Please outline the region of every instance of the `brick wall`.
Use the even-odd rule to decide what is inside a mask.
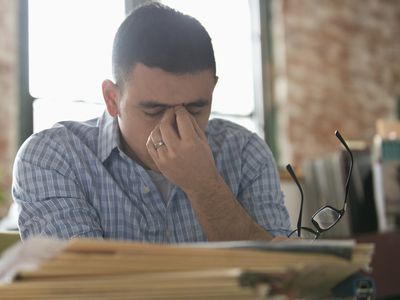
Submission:
[[[18,1],[12,0],[0,0],[0,93],[0,184],[0,191],[5,199],[0,205],[0,217],[3,215],[11,198],[10,192],[12,164],[16,152],[18,131],[17,122],[17,58],[17,21]]]
[[[279,113],[279,129],[281,157],[282,164],[289,161],[299,163],[307,159],[321,156],[338,148],[338,143],[333,133],[338,128],[346,139],[371,141],[375,130],[375,119],[380,118],[395,118],[396,98],[400,96],[400,0],[273,0],[273,23],[275,41],[276,83],[276,97]]]

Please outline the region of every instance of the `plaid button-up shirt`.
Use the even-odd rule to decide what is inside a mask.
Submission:
[[[22,239],[32,235],[45,235],[66,239],[74,237],[89,237],[175,243],[205,241],[205,236],[187,197],[179,187],[174,186],[167,201],[163,201],[161,195],[144,168],[126,155],[120,149],[118,122],[106,112],[100,118],[84,122],[60,122],[52,128],[33,135],[23,144],[17,155],[14,166],[12,194],[20,209],[19,226]],[[255,221],[273,235],[287,235],[290,227],[289,215],[284,204],[275,163],[267,144],[255,134],[233,123],[218,119],[209,120],[206,132],[214,157],[217,168],[242,206]]]

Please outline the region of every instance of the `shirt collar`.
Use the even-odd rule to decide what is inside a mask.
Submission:
[[[109,115],[109,112],[105,111],[98,121],[99,133],[98,146],[97,151],[98,149],[98,155],[99,159],[103,162],[108,158],[112,151],[120,146],[120,139],[119,128],[118,124],[117,117],[113,117]]]

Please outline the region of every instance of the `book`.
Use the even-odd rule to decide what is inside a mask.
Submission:
[[[378,228],[380,232],[384,232],[393,231],[400,227],[400,198],[399,194],[400,190],[400,140],[398,137],[395,139],[385,139],[379,135],[374,136],[373,159],[373,181],[375,202],[378,220]]]
[[[36,237],[10,248],[0,260],[0,299],[80,299],[188,299],[262,299],[279,296],[289,299],[296,297],[321,297],[329,294],[331,288],[344,279],[362,269],[368,269],[374,248],[372,244],[358,244],[353,241],[316,241],[292,240],[280,242],[243,241],[237,242],[220,242],[172,245],[168,244],[155,244],[121,241],[78,239],[67,241],[62,241]]]

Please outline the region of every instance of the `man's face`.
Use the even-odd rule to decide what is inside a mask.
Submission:
[[[143,166],[157,171],[157,169],[146,148],[146,143],[152,130],[159,124],[163,116],[166,111],[180,105],[184,106],[189,113],[193,116],[202,130],[206,128],[210,114],[212,99],[212,95],[216,82],[216,78],[211,70],[205,70],[194,73],[176,74],[166,72],[159,68],[151,68],[141,64],[137,64],[133,69],[130,77],[125,83],[124,87],[118,87],[110,82],[103,82],[103,92],[109,113],[113,116],[118,116],[118,121],[122,137],[122,144],[125,152]],[[115,90],[111,92],[106,90],[108,83],[108,87]]]

